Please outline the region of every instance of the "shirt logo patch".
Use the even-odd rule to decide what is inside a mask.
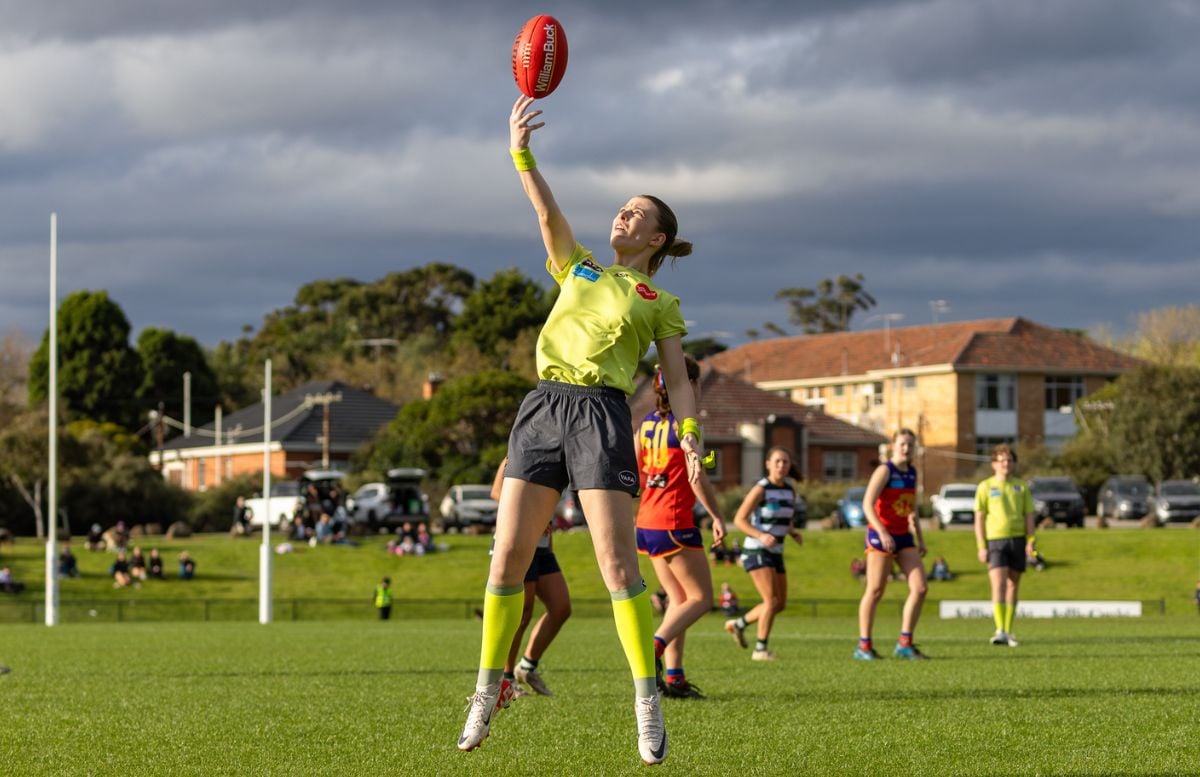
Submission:
[[[575,276],[591,282],[595,282],[599,279],[601,270],[593,265],[589,266],[591,262],[583,262],[574,266],[571,274]]]
[[[628,487],[632,487],[636,485],[638,481],[637,476],[632,472],[625,470],[618,473],[618,478],[622,485]]]
[[[645,299],[652,301],[658,298],[658,293],[650,288],[644,283],[638,283],[635,288],[638,294]]]
[[[1001,497],[1001,490],[997,488],[991,488],[989,491],[989,497],[996,498]]]

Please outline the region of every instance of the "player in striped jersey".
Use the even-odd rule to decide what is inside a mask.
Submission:
[[[903,608],[901,633],[894,651],[896,657],[917,661],[926,657],[913,644],[913,635],[927,591],[927,584],[923,562],[926,549],[916,510],[916,491],[917,473],[910,460],[916,446],[916,434],[908,429],[900,429],[894,434],[890,460],[876,468],[869,481],[863,500],[863,509],[868,525],[865,541],[865,551],[867,559],[866,586],[859,608],[860,639],[852,658],[859,660],[875,660],[879,658],[872,645],[872,631],[877,607],[884,593],[893,562],[898,562],[908,583],[909,593]]]
[[[773,661],[777,657],[768,647],[768,641],[775,616],[785,608],[787,595],[787,580],[783,554],[783,541],[790,536],[798,543],[802,543],[803,537],[792,525],[796,493],[787,476],[792,468],[792,456],[786,448],[774,447],[769,450],[765,464],[767,475],[752,486],[735,515],[734,523],[746,536],[742,549],[742,562],[763,600],[743,616],[726,621],[725,628],[742,648],[746,647],[744,631],[749,624],[757,622],[757,638],[751,659],[761,661]]]

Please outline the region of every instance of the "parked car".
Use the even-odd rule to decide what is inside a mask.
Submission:
[[[1056,522],[1062,522],[1069,526],[1083,527],[1086,510],[1084,500],[1076,484],[1068,477],[1054,476],[1031,477],[1029,484],[1038,520],[1050,517]]]
[[[842,527],[857,528],[867,525],[863,509],[863,500],[866,489],[860,485],[848,489],[837,503],[837,511]]]
[[[562,493],[555,509],[555,527],[560,530],[564,530],[574,527],[586,526],[586,520],[582,507],[578,500],[578,492],[566,488]]]
[[[453,485],[448,491],[440,505],[443,532],[453,529],[460,531],[469,527],[491,530],[495,527],[498,504],[491,496],[491,486],[483,484]]]
[[[272,480],[269,504],[258,494],[246,500],[246,505],[251,511],[250,520],[251,526],[261,526],[265,516],[269,516],[272,527],[281,530],[289,529],[299,506],[306,504],[309,487],[315,487],[324,508],[333,510],[337,519],[336,511],[343,510],[342,519],[347,517],[344,511],[344,496],[341,492],[341,485],[344,475],[341,471],[315,469],[304,472],[297,480]]]
[[[290,525],[301,497],[300,483],[295,480],[273,480],[271,484],[271,494],[269,499],[264,499],[260,492],[246,499],[245,505],[249,512],[249,522],[252,527],[262,527],[265,518],[269,520],[273,528],[283,530]]]
[[[427,475],[426,469],[405,467],[390,469],[387,474],[388,501],[387,510],[379,519],[380,524],[389,527],[399,526],[406,522],[416,523],[429,521],[430,511],[428,495],[422,490],[422,482]]]
[[[373,530],[380,525],[382,517],[387,515],[391,510],[388,485],[383,482],[370,482],[360,486],[350,498],[347,509],[353,523],[365,526]]]
[[[1100,488],[1097,506],[1097,516],[1103,517],[1130,519],[1139,519],[1147,514],[1150,508],[1149,501],[1153,489],[1147,479],[1140,475],[1121,475],[1108,478]]]
[[[977,485],[969,483],[951,483],[943,485],[938,494],[931,497],[931,504],[934,515],[944,529],[953,523],[973,523],[975,512],[975,498]]]
[[[1200,485],[1190,480],[1169,480],[1160,482],[1150,502],[1151,510],[1161,525],[1173,520],[1190,520],[1200,516]]]

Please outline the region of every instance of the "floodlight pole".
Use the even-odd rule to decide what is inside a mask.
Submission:
[[[57,214],[52,212],[50,222],[50,285],[49,308],[49,381],[48,496],[45,597],[45,626],[56,626],[59,621],[59,593],[56,558],[57,496],[57,364],[58,360],[57,343]]]
[[[271,395],[272,364],[271,360],[267,359],[264,366],[265,378],[265,387],[263,392],[264,416],[264,448],[263,481],[264,513],[262,517],[262,543],[260,547],[260,587],[259,620],[260,624],[269,624],[272,619],[271,587],[272,561],[270,542],[270,522],[272,518],[270,506],[271,488]]]

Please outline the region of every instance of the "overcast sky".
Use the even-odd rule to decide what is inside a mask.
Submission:
[[[680,297],[694,336],[720,334],[731,345],[768,320],[791,329],[776,290],[861,271],[881,313],[903,315],[892,326],[928,323],[931,299],[948,301],[942,320],[1022,315],[1053,326],[1126,328],[1137,311],[1199,301],[1200,283],[1200,4],[1091,0],[692,2],[403,2],[271,0],[83,0],[49,3],[0,0],[0,328],[40,337],[47,318],[49,213],[59,213],[60,296],[78,289],[106,289],[138,329],[163,326],[214,346],[290,302],[300,284],[346,275],[365,281],[433,261],[453,262],[483,278],[512,265],[541,280],[544,255],[534,218],[507,155],[507,115],[517,94],[509,65],[512,38],[528,16],[549,11],[560,19],[570,42],[569,69],[558,91],[543,102],[547,126],[533,136],[539,163],[580,240],[606,260],[608,227],[617,206],[634,193],[655,193],[672,204],[697,252],[657,279]]]

